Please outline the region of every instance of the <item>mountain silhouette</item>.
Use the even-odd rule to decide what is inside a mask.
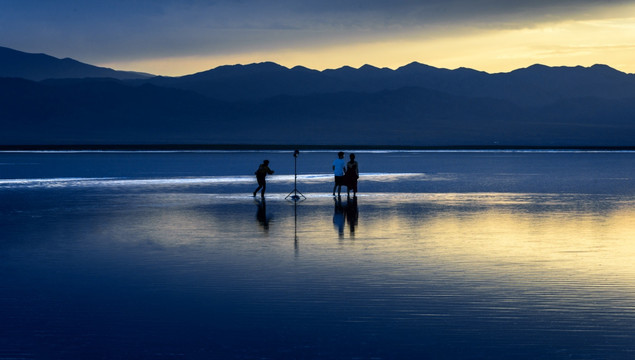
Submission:
[[[47,80],[35,80],[17,76],[0,77],[0,145],[123,144],[218,144],[396,146],[590,146],[633,147],[635,138],[635,77],[603,65],[588,67],[551,67],[536,65],[507,73],[491,74],[465,68],[450,70],[437,68],[415,62],[394,70],[366,65],[358,69],[350,67],[320,71],[298,66],[289,68],[270,62],[256,64],[223,66],[203,72],[181,77],[160,77],[125,79],[96,77],[59,78],[45,67],[29,69]]]
[[[366,93],[410,87],[420,87],[456,95],[507,100],[523,106],[545,105],[559,100],[580,97],[598,97],[608,99],[635,98],[635,75],[623,73],[604,65],[596,65],[589,68],[579,67],[551,67],[537,65],[507,73],[492,74],[464,68],[454,70],[440,69],[415,62],[394,70],[366,65],[358,69],[347,67],[331,70],[317,71],[300,67],[288,68],[272,63],[264,63],[245,65],[223,66],[200,73],[176,78],[157,77],[140,82],[194,91],[213,98],[230,101],[259,100],[278,95],[305,95],[346,91]]]
[[[60,59],[44,54],[34,54],[22,52],[4,47],[0,47],[0,77],[13,77],[34,80],[42,80],[54,78],[102,78],[131,79],[148,78],[154,75],[140,73],[120,71],[86,64],[69,58]]]

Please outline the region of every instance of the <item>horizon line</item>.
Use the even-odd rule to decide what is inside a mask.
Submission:
[[[374,69],[383,70],[397,71],[411,65],[421,65],[435,69],[452,71],[464,69],[487,74],[508,74],[518,70],[528,69],[532,67],[540,66],[550,68],[584,68],[588,69],[598,66],[603,66],[628,75],[635,75],[635,73],[629,73],[605,63],[597,63],[587,66],[579,64],[575,65],[548,65],[538,62],[532,64],[524,67],[518,67],[508,71],[501,71],[491,72],[464,65],[454,68],[434,66],[417,60],[413,60],[403,65],[394,67],[384,66],[377,66],[370,63],[366,63],[358,67],[345,64],[338,67],[330,67],[321,69],[309,67],[301,64],[297,64],[292,66],[282,64],[272,60],[267,60],[239,63],[228,63],[193,72],[180,75],[167,75],[157,74],[141,70],[124,70],[110,66],[107,64],[101,65],[84,61],[69,57],[60,58],[43,52],[28,52],[0,45],[0,47],[25,54],[34,55],[47,56],[60,61],[71,60],[84,64],[120,72],[133,73],[153,77],[160,77],[175,78],[189,76],[207,72],[226,67],[249,66],[267,64],[274,64],[288,70],[292,70],[297,68],[301,68],[322,73],[326,71],[335,71],[345,69],[353,69],[358,70],[369,67]]]
[[[36,144],[10,145],[0,144],[0,152],[27,151],[195,151],[218,150],[328,150],[336,151],[341,149],[356,150],[368,150],[441,151],[445,150],[450,151],[463,150],[467,151],[490,150],[533,150],[588,151],[635,151],[635,145],[555,145],[551,146],[517,145],[433,145],[429,146],[421,145],[393,145],[385,144],[381,145],[325,144],[301,145],[295,144]]]
[[[605,67],[627,75],[635,75],[635,73],[628,73],[604,63],[596,63],[590,66],[578,65],[548,65],[541,63],[535,63],[529,66],[516,68],[508,71],[490,72],[465,66],[454,68],[438,67],[417,61],[413,61],[401,66],[393,68],[389,67],[379,67],[368,63],[357,67],[349,65],[345,65],[335,68],[316,69],[301,65],[288,66],[272,61],[267,60],[258,62],[242,63],[229,64],[219,65],[208,69],[180,75],[165,75],[149,73],[143,71],[127,70],[120,70],[109,67],[104,67],[97,65],[92,65],[107,69],[129,73],[136,73],[152,77],[177,78],[191,76],[205,73],[223,68],[240,67],[245,67],[270,64],[278,66],[287,70],[302,69],[322,73],[332,71],[336,71],[349,69],[356,70],[360,70],[364,68],[370,68],[378,70],[398,71],[412,65],[419,65],[438,70],[445,70],[449,71],[466,70],[490,75],[505,74],[509,74],[516,71],[529,69],[535,67],[543,67],[553,69],[573,69],[577,68],[590,69],[596,67]]]

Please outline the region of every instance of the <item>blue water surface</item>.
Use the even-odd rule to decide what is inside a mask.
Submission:
[[[361,172],[358,198],[332,197],[331,165],[335,152],[302,152],[297,159],[285,151],[208,152],[2,152],[0,160],[0,359],[632,359],[635,355],[635,192],[633,152],[408,152],[398,151],[356,152]],[[256,185],[253,172],[265,157],[276,172],[269,179],[266,199],[250,196]],[[285,198],[296,186],[308,199],[296,203]]]

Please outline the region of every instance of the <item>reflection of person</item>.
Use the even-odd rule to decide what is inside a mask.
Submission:
[[[264,198],[260,199],[262,200],[257,200],[258,210],[256,216],[256,217],[258,221],[263,227],[266,232],[269,228],[269,219],[267,216],[266,207],[266,203]]]
[[[350,230],[350,234],[354,236],[355,230],[356,225],[357,227],[359,215],[357,203],[357,198],[355,197],[351,199],[348,199],[346,209],[346,220],[348,223]]]
[[[344,182],[347,187],[347,195],[350,196],[350,192],[352,189],[355,197],[357,192],[357,184],[359,176],[358,164],[355,160],[355,154],[350,154],[350,161],[346,165],[346,172],[344,178]]]
[[[341,198],[334,198],[335,206],[334,208],[333,223],[338,232],[339,236],[343,237],[344,233],[345,219],[345,210],[342,204]]]
[[[334,197],[334,205],[333,224],[340,238],[344,238],[344,229],[347,223],[348,224],[351,238],[354,237],[356,228],[358,224],[359,215],[357,201],[357,197],[348,198],[346,202],[342,201],[341,197]]]
[[[341,187],[343,184],[344,176],[346,169],[346,163],[344,159],[344,152],[338,152],[338,158],[333,161],[333,166],[332,166],[334,173],[334,178],[335,184],[333,190],[333,195],[335,195],[336,188],[339,196],[341,191]]]
[[[265,159],[262,164],[261,163],[255,173],[257,179],[258,185],[257,189],[253,192],[253,196],[256,196],[257,192],[262,188],[261,196],[264,197],[266,189],[266,179],[267,174],[272,174],[275,172],[268,167],[269,161]]]

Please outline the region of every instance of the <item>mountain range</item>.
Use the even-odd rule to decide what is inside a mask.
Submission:
[[[551,147],[571,146],[630,147],[635,144],[635,75],[624,73],[604,65],[585,67],[551,67],[536,65],[506,73],[491,74],[465,68],[451,70],[437,68],[414,62],[394,70],[366,65],[358,69],[349,67],[320,71],[299,67],[287,68],[271,62],[246,65],[221,66],[208,71],[180,77],[167,77],[102,68],[67,59],[59,59],[43,54],[30,54],[0,47],[0,145],[218,144],[392,146],[528,146]]]

